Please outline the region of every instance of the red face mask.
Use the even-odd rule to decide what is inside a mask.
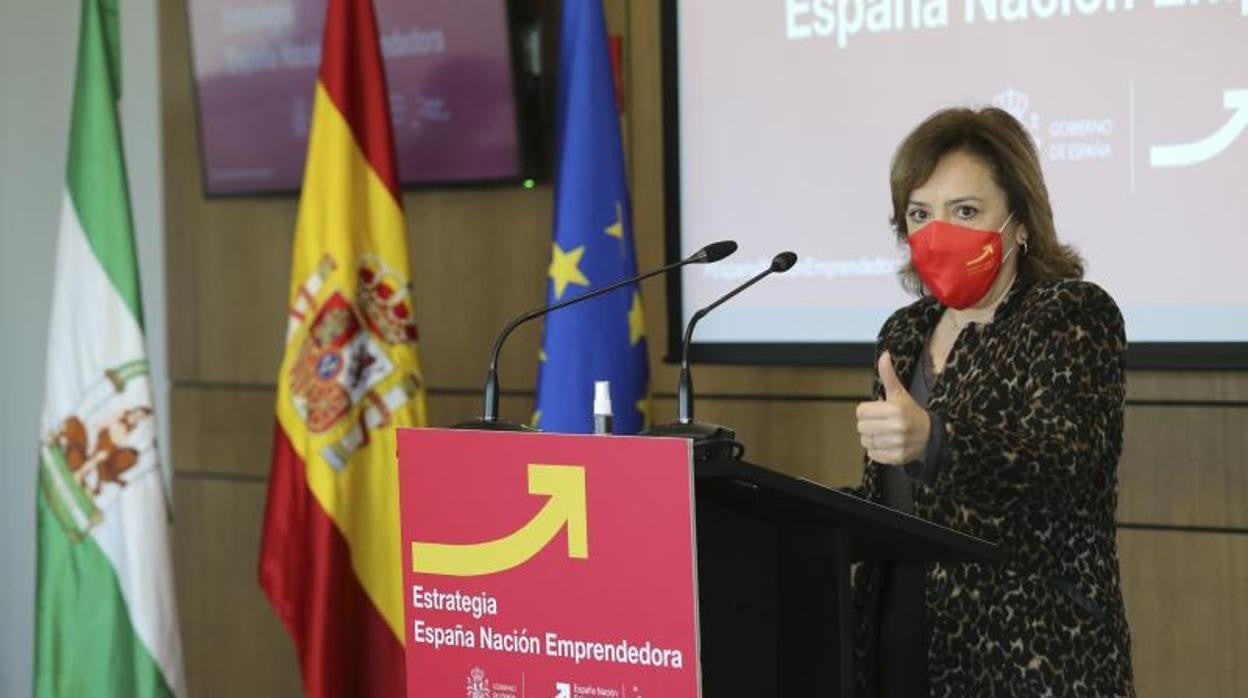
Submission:
[[[1002,254],[1001,232],[1012,219],[1012,213],[997,231],[975,229],[937,220],[931,221],[908,238],[912,264],[927,289],[945,306],[957,309],[964,309],[973,305],[983,298],[991,286],[1005,258]]]

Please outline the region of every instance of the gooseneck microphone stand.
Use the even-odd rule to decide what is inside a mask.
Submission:
[[[699,321],[713,310],[769,275],[788,271],[797,262],[797,255],[789,250],[775,256],[769,267],[696,312],[689,320],[684,333],[677,395],[678,403],[678,413],[676,422],[656,426],[644,431],[642,435],[680,437],[694,440],[695,460],[727,458],[740,458],[745,448],[735,440],[735,431],[720,425],[694,421],[694,395],[689,362],[689,350],[694,329]]]
[[[709,244],[687,258],[652,271],[622,280],[555,304],[534,308],[512,319],[500,332],[494,341],[490,356],[483,394],[483,413],[481,417],[454,425],[455,428],[503,431],[536,431],[531,427],[499,419],[499,386],[497,365],[503,343],[513,330],[524,323],[565,307],[592,299],[627,285],[641,281],[660,274],[665,274],[690,264],[704,264],[716,262],[734,253],[738,246],[735,241],[727,240]]]

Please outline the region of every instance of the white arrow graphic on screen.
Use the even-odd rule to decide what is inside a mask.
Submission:
[[[1232,110],[1231,116],[1225,124],[1211,135],[1199,141],[1179,145],[1155,146],[1150,147],[1150,164],[1154,167],[1177,167],[1194,165],[1211,159],[1229,147],[1248,127],[1248,90],[1226,90],[1223,95],[1225,108]]]

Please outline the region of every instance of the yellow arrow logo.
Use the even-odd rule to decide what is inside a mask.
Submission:
[[[977,257],[965,263],[966,267],[972,267],[991,258],[993,253],[993,249],[991,244],[985,244],[982,249],[981,254]]]
[[[517,531],[496,540],[466,544],[448,544],[412,541],[412,564],[414,572],[455,576],[477,576],[501,572],[521,565],[545,548],[566,524],[569,558],[588,558],[587,531],[587,512],[584,467],[572,465],[528,464],[528,492],[533,495],[549,495],[549,500],[533,518]]]

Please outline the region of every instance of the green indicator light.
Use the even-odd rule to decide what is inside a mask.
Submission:
[[[524,188],[529,189],[533,189],[535,186],[535,180],[531,179],[525,179],[523,183]]]

